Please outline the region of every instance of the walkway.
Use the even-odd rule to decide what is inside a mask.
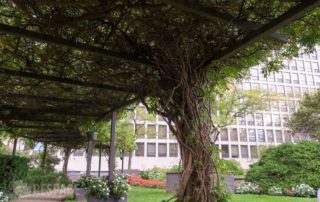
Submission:
[[[62,190],[57,190],[49,192],[36,194],[31,195],[27,195],[13,201],[11,202],[63,202],[65,198],[69,195],[73,193],[72,189],[64,189]]]

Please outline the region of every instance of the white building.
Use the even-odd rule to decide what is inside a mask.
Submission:
[[[264,89],[282,95],[285,99],[271,102],[265,111],[260,111],[237,119],[236,125],[232,125],[222,130],[217,142],[222,152],[221,157],[238,161],[244,168],[248,168],[248,166],[259,158],[260,151],[267,146],[274,145],[278,145],[284,142],[295,142],[304,137],[291,137],[286,126],[286,118],[297,109],[299,100],[305,93],[314,91],[320,87],[320,47],[313,53],[308,55],[302,54],[300,57],[283,61],[285,67],[279,72],[273,74],[267,78],[262,75],[260,66],[251,68],[251,76],[242,82],[242,87],[247,90],[254,89]],[[143,112],[143,107],[136,115],[136,124],[138,132],[137,148],[132,158],[132,168],[142,170],[155,167],[170,167],[179,163],[180,159],[177,142],[170,132],[168,127],[160,116],[153,117]],[[77,151],[70,157],[69,168],[70,171],[85,171],[86,165],[85,154],[81,151]],[[98,171],[98,157],[94,156],[92,164],[92,171]],[[102,170],[107,170],[107,159],[103,157]],[[128,157],[125,157],[125,168],[127,168]],[[117,163],[119,170],[121,163],[118,158]]]

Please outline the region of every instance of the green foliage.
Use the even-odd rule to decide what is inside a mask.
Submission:
[[[316,189],[320,188],[320,180],[319,176],[320,170],[320,142],[315,142],[304,141],[297,144],[285,143],[277,147],[267,149],[262,155],[261,159],[256,163],[252,164],[251,167],[246,176],[246,181],[257,183],[262,189],[265,194],[271,186],[278,186],[284,188],[290,188],[303,183],[310,185]]]
[[[298,111],[294,113],[293,114],[288,122],[289,129],[290,128],[293,132],[294,133],[298,133],[307,134],[316,139],[320,140],[320,89],[318,89],[316,93],[310,95],[306,94],[302,101],[300,103],[300,107]]]
[[[65,185],[65,186],[71,183],[67,176],[60,172],[44,171],[41,169],[30,169],[27,176],[24,180],[25,183],[35,191],[39,189],[47,188],[46,185]]]
[[[47,152],[45,160],[44,169],[44,171],[49,172],[53,172],[55,170],[54,167],[59,164],[60,160],[59,158],[50,154],[50,152]],[[36,168],[40,168],[41,166],[42,159],[44,154],[44,152],[40,152],[40,153],[33,154],[31,157],[31,164]]]
[[[140,177],[143,179],[160,179],[160,172],[159,174],[158,170],[154,169],[150,169],[150,170],[143,171],[140,173]]]
[[[226,174],[238,176],[244,175],[244,171],[243,170],[237,162],[230,160],[220,159],[219,166],[220,169],[223,174]]]
[[[95,183],[95,182],[97,179],[97,177],[93,176],[81,176],[79,180],[74,183],[74,185],[78,188],[86,188],[90,186],[91,184]]]
[[[0,190],[4,191],[8,191],[11,192],[13,188],[13,184],[15,181],[24,179],[27,175],[29,167],[29,159],[28,159],[24,157],[14,156],[4,155],[0,155]]]

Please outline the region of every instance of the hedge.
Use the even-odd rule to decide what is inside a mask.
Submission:
[[[29,166],[29,159],[24,157],[5,155],[0,155],[0,190],[3,191],[8,192],[12,192],[13,188],[13,184],[15,181],[22,180],[26,177],[28,172]]]

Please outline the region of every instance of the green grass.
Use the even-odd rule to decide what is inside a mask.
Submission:
[[[173,196],[170,194],[166,193],[166,191],[162,189],[140,188],[142,187],[132,187],[132,189],[129,193],[128,200],[128,202],[160,202],[163,200],[167,200],[171,198]],[[276,196],[259,195],[239,194],[234,194],[236,195],[232,195],[231,202],[316,202],[316,199],[294,197]],[[71,202],[71,200],[68,200],[68,202]]]

